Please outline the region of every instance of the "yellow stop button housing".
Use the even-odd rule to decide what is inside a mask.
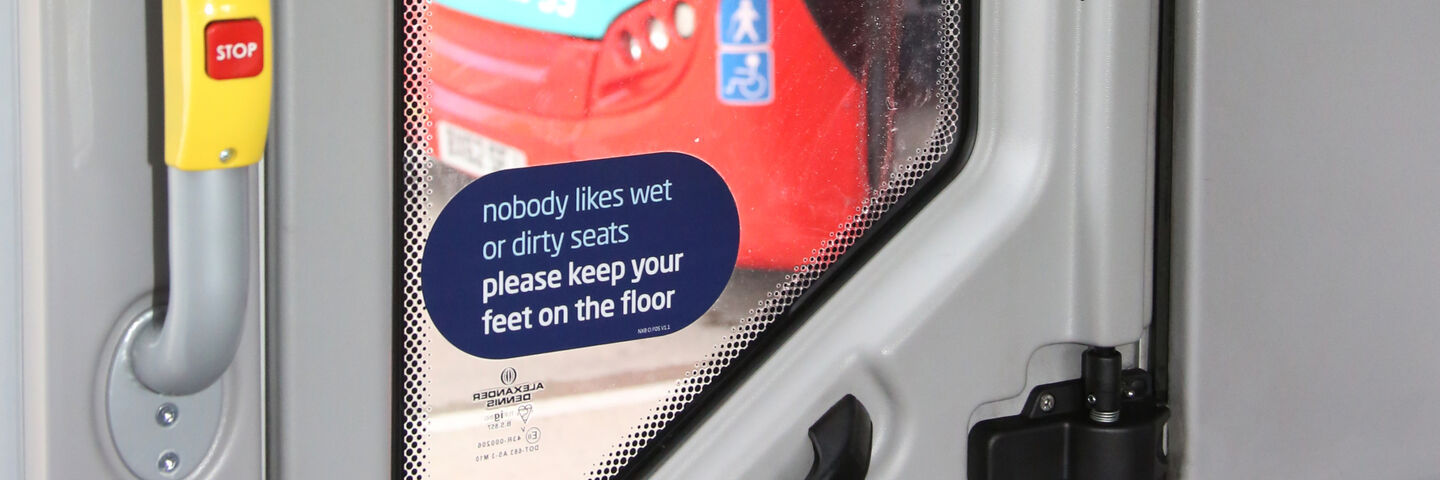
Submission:
[[[264,152],[271,106],[273,61],[271,34],[271,14],[269,0],[163,0],[166,164],[172,167],[190,171],[243,167],[259,162]]]

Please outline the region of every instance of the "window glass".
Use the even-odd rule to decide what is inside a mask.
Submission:
[[[958,148],[962,123],[960,0],[405,0],[405,104],[403,285],[405,289],[403,399],[405,473],[410,478],[607,478],[617,474],[765,332],[792,319],[787,310],[896,203]],[[717,300],[697,318],[679,319],[680,328],[657,336],[505,358],[488,358],[456,345],[431,316],[422,266],[439,217],[481,222],[455,213],[465,198],[509,188],[507,182],[544,182],[539,167],[658,152],[683,152],[714,170],[733,198],[738,227],[733,266]],[[489,325],[487,312],[473,311],[475,329]],[[682,231],[706,227],[678,222],[670,227]]]

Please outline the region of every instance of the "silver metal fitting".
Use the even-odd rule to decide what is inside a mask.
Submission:
[[[167,402],[158,408],[155,416],[157,424],[163,427],[168,427],[174,424],[178,419],[179,410],[175,404]]]
[[[174,451],[167,451],[161,455],[157,463],[157,468],[163,473],[168,474],[172,474],[179,468],[180,458]]]
[[[1095,421],[1101,423],[1114,423],[1118,421],[1120,416],[1120,412],[1119,410],[1108,412],[1104,412],[1092,409],[1089,413],[1090,418]]]

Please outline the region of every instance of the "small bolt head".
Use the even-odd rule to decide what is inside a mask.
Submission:
[[[1135,398],[1137,394],[1136,391],[1132,390],[1126,390],[1124,393],[1126,397],[1127,398],[1131,399]]]
[[[155,415],[155,419],[158,425],[162,427],[169,427],[176,423],[178,419],[178,407],[172,403],[165,403],[158,408]]]
[[[1091,394],[1086,397],[1086,401],[1087,403],[1092,405],[1096,403],[1097,399],[1095,395]]]
[[[173,473],[178,469],[180,462],[180,458],[175,452],[167,451],[161,455],[158,461],[157,466],[160,471],[167,474]]]
[[[234,148],[228,148],[221,151],[218,158],[221,163],[226,163],[235,157],[236,151]]]
[[[1053,395],[1046,393],[1041,396],[1038,401],[1039,407],[1042,412],[1049,412],[1053,410],[1055,406],[1055,399]]]

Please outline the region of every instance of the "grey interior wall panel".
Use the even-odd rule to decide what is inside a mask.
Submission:
[[[18,5],[15,0],[0,0],[0,478],[20,478],[22,473],[21,385],[20,323],[19,222],[19,86]]]
[[[109,364],[123,311],[146,294],[159,289],[155,219],[164,212],[163,198],[156,194],[159,164],[163,163],[153,100],[158,91],[151,82],[146,37],[152,19],[139,3],[100,0],[25,0],[21,3],[22,99],[21,135],[24,139],[19,193],[22,205],[22,358],[24,369],[24,478],[45,479],[125,478],[127,471],[116,455],[106,425],[102,369]],[[247,325],[235,362],[225,376],[228,416],[219,442],[194,479],[253,479],[261,476],[260,318],[258,273],[254,273],[246,319]]]
[[[276,108],[268,161],[269,322],[270,360],[270,477],[282,479],[384,479],[391,475],[392,231],[393,152],[393,2],[377,0],[275,0]]]
[[[1172,438],[1186,478],[1416,479],[1440,476],[1440,407],[1440,364],[1435,354],[1440,334],[1440,76],[1435,46],[1440,44],[1440,2],[1424,0],[1355,1],[1350,0],[1180,1],[1177,64],[1175,333],[1179,435]]]

